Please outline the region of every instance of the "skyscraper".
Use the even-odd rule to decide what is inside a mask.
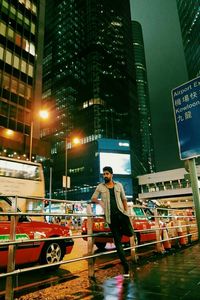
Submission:
[[[46,22],[43,79],[43,100],[46,106],[55,107],[56,115],[51,127],[45,128],[42,132],[43,137],[50,135],[53,141],[52,152],[55,156],[57,172],[61,175],[63,171],[66,148],[66,138],[69,142],[74,135],[81,137],[84,144],[89,143],[100,138],[125,139],[133,139],[136,147],[139,132],[138,111],[135,80],[131,22],[129,0],[122,1],[102,0],[91,1],[81,0],[61,0],[57,1],[50,0],[46,1]],[[78,168],[84,177],[87,168]],[[68,163],[68,174],[70,168]]]
[[[20,154],[24,153],[28,154],[29,150],[31,123],[34,117],[33,112],[38,106],[36,95],[41,95],[37,89],[37,83],[35,79],[38,68],[37,64],[39,57],[36,59],[38,52],[38,35],[39,33],[38,26],[41,15],[40,10],[44,2],[35,0],[22,0],[14,1],[2,0],[0,4],[0,88],[0,150],[7,151],[11,154],[16,151]],[[42,40],[39,41],[42,45]]]
[[[51,0],[46,2],[46,21],[44,67],[44,77],[43,100],[47,103],[53,101],[58,111],[57,116],[58,121],[54,129],[62,139],[71,133],[74,129],[84,136],[90,136],[96,134],[100,134],[107,137],[127,137],[129,130],[127,121],[130,90],[130,84],[134,85],[134,76],[132,55],[130,12],[129,1],[125,1],[122,6],[121,1],[107,1],[103,0],[93,1],[79,1],[71,0],[67,1],[61,0],[57,2]],[[121,123],[126,120],[122,128]],[[75,117],[78,112],[79,118]]]
[[[188,71],[189,79],[192,79],[200,75],[200,40],[199,36],[200,26],[200,0],[177,0],[177,4],[180,21],[181,29],[184,48],[187,67]]]
[[[133,42],[136,79],[137,91],[139,112],[138,113],[138,117],[140,124],[140,133],[141,145],[140,149],[141,153],[138,153],[138,159],[141,159],[137,163],[137,159],[135,159],[135,165],[138,165],[138,174],[146,173],[150,173],[155,171],[154,151],[153,144],[151,124],[151,115],[150,110],[149,95],[147,77],[147,73],[145,55],[144,44],[143,39],[142,28],[139,22],[135,21],[132,21]]]

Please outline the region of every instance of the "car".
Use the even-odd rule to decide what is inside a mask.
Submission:
[[[16,233],[16,240],[21,241],[27,240],[31,240],[30,243],[21,243],[17,244],[16,248],[15,259],[15,264],[18,265],[30,263],[34,263],[38,262],[42,264],[50,264],[61,261],[65,254],[70,254],[73,248],[74,242],[72,238],[59,240],[39,241],[31,241],[34,239],[50,238],[63,237],[70,237],[70,231],[68,226],[61,226],[57,224],[52,224],[42,221],[32,220],[29,216],[17,216]],[[7,266],[8,256],[8,245],[5,245],[5,242],[9,242],[10,237],[11,217],[5,214],[6,215],[0,215],[0,268],[4,268]],[[0,196],[0,212],[5,212],[3,213],[11,212],[12,198]],[[19,208],[17,212],[20,212]]]
[[[156,241],[156,232],[154,228],[156,227],[153,215],[150,210],[147,210],[144,206],[131,205],[129,208],[130,215],[134,218],[132,220],[133,227],[135,231],[135,240],[136,244],[141,244],[153,241]],[[102,233],[102,235],[94,237],[94,243],[98,249],[104,249],[107,243],[113,243],[113,239],[110,230],[109,226],[106,222],[103,216],[95,216],[93,219],[93,233]],[[82,235],[87,235],[87,219],[84,219],[82,223]],[[129,237],[123,235],[121,240],[123,244],[127,244],[130,242]],[[87,237],[83,237],[84,240],[87,240]]]

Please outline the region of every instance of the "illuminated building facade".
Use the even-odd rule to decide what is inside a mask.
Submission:
[[[10,154],[15,152],[28,154],[29,150],[31,123],[34,117],[33,112],[41,94],[37,88],[37,84],[35,77],[39,80],[38,64],[39,60],[38,43],[38,35],[39,37],[38,25],[42,17],[40,10],[42,11],[43,1],[31,0],[2,0],[0,3],[0,145],[1,151],[8,151]],[[43,44],[41,38],[39,43]],[[37,95],[37,101],[35,100]]]
[[[190,208],[194,207],[193,196],[190,177],[187,171],[183,168],[178,168],[180,169],[175,169],[152,173],[139,176],[138,177],[140,188],[140,192],[138,196],[139,202],[143,204],[154,203],[158,205],[162,205],[167,206],[174,208]],[[198,164],[196,169],[197,173],[198,179],[200,179],[200,167]]]
[[[182,34],[183,44],[184,48],[187,67],[188,71],[189,79],[192,79],[200,75],[200,54],[199,56],[200,50],[199,34],[200,24],[200,0],[177,0],[177,4],[180,22]]]
[[[129,1],[111,1],[100,0],[96,1],[77,1],[71,0],[67,1],[61,0],[57,2],[51,0],[46,2],[46,24],[43,80],[43,99],[44,103],[50,103],[56,107],[57,111],[57,119],[54,123],[54,131],[58,139],[62,140],[71,134],[74,130],[83,136],[90,136],[99,135],[111,138],[127,138],[130,134],[128,113],[130,106],[130,99],[133,95],[135,91],[131,91],[130,87],[135,87],[134,68],[132,55],[130,9],[129,5]],[[43,136],[50,134],[44,130],[42,133]]]
[[[151,119],[149,96],[147,77],[146,63],[145,58],[145,54],[143,38],[142,29],[140,23],[136,21],[132,21],[133,42],[134,54],[135,67],[136,79],[137,90],[139,113],[138,111],[139,116],[140,124],[139,136],[141,140],[141,145],[139,148],[140,153],[137,153],[137,157],[141,159],[138,163],[137,159],[133,159],[135,160],[134,166],[138,166],[138,174],[149,173],[155,172],[155,167],[154,152],[152,136]]]
[[[61,177],[66,173],[64,169],[66,160],[66,139],[70,142],[73,136],[79,136],[83,142],[80,151],[101,138],[114,139],[128,139],[137,140],[139,131],[138,114],[138,106],[136,94],[136,83],[135,79],[131,21],[129,0],[122,1],[118,0],[112,1],[102,0],[90,1],[82,0],[78,1],[72,0],[65,1],[61,0],[57,1],[47,0],[46,4],[45,39],[43,69],[43,104],[55,108],[56,114],[51,127],[47,127],[42,130],[43,138],[50,136],[52,141],[52,155],[54,162],[54,171],[56,178],[52,179],[56,189],[61,185]],[[79,162],[74,158],[76,166],[73,167],[80,179],[85,177],[85,183],[88,183],[88,170],[93,178],[94,185],[96,181],[96,171],[94,166],[88,169],[85,165],[83,157]],[[67,174],[70,174],[72,185],[76,182],[74,173],[70,168],[73,159],[70,155],[70,148],[68,152]]]

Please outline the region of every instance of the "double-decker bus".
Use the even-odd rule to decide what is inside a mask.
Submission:
[[[0,156],[0,194],[8,196],[18,196],[19,198],[18,204],[19,208],[23,211],[30,211],[37,210],[37,207],[41,204],[42,200],[45,196],[45,189],[43,169],[41,164],[33,162],[14,159],[13,158],[5,157]],[[38,197],[38,202],[30,198],[32,197]]]

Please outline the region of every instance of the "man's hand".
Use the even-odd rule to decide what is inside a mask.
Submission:
[[[99,204],[104,210],[104,205],[103,201],[97,199],[97,198],[93,198],[90,200],[94,203]]]
[[[128,212],[128,207],[127,200],[126,199],[122,199],[122,201],[124,208],[125,211]]]

